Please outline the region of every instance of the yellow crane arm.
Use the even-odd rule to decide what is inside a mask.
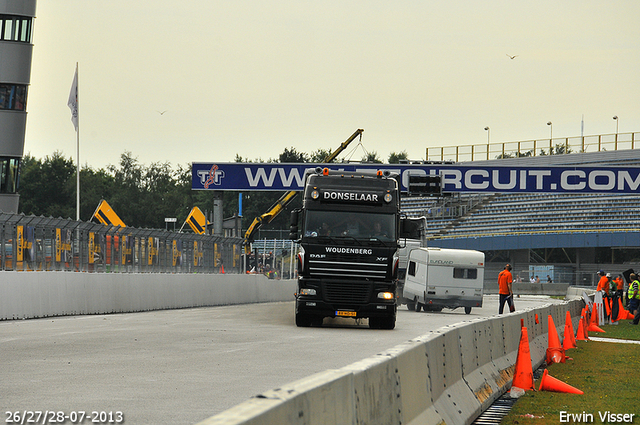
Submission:
[[[284,194],[270,207],[269,211],[254,219],[254,220],[245,233],[244,239],[245,251],[248,253],[249,245],[254,239],[256,231],[264,224],[270,223],[279,213],[283,211],[290,202],[295,198],[297,191],[289,191]],[[362,129],[358,129],[344,142],[340,146],[337,150],[326,157],[323,161],[323,163],[328,163],[334,160],[339,154],[345,150],[350,143],[365,131]]]

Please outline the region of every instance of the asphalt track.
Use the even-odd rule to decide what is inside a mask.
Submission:
[[[461,308],[438,313],[410,312],[404,306],[399,309],[396,330],[370,330],[365,322],[358,324],[348,319],[326,319],[324,328],[297,328],[293,323],[293,302],[257,304],[123,314],[66,317],[0,322],[0,405],[5,424],[10,412],[40,411],[85,412],[122,412],[126,424],[194,424],[265,391],[327,369],[336,369],[376,354],[401,343],[446,325],[493,315],[497,312],[497,296],[485,296],[483,307],[466,316]],[[560,301],[542,297],[523,297],[515,300],[517,308],[522,309]],[[81,423],[90,423],[90,416]]]

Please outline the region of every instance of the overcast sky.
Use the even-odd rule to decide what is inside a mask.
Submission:
[[[119,163],[120,154],[129,150],[141,163],[168,162],[175,166],[196,162],[231,162],[237,154],[250,159],[276,158],[287,147],[303,152],[336,148],[358,128],[364,128],[363,147],[386,161],[390,152],[407,151],[411,159],[424,159],[426,147],[486,144],[489,125],[491,142],[514,141],[548,138],[553,121],[553,137],[579,136],[584,114],[584,135],[616,133],[616,114],[620,132],[640,131],[640,0],[552,0],[522,1],[428,0],[412,1],[340,0],[220,1],[38,0],[33,40],[34,44],[25,151],[40,159],[57,151],[76,161],[76,136],[67,102],[77,61],[79,69],[81,163],[96,169]]]

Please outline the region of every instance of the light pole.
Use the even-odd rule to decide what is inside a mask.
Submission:
[[[614,115],[612,119],[616,121],[616,126],[615,143],[615,150],[617,150],[618,133],[619,123],[618,116],[616,115]]]
[[[553,154],[553,146],[552,142],[553,138],[553,125],[551,121],[549,121],[548,120],[547,125],[550,126],[550,150],[549,155]]]
[[[489,160],[490,142],[490,128],[491,127],[487,126],[483,129],[486,131],[487,131],[487,160]]]

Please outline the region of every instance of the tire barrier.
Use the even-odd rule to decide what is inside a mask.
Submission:
[[[538,368],[545,360],[548,334],[548,315],[552,316],[555,323],[563,323],[557,330],[561,336],[564,331],[567,310],[575,327],[578,323],[583,301],[578,299],[558,304],[551,304],[510,314],[475,320],[441,328],[376,355],[340,369],[325,371],[266,392],[206,420],[197,425],[279,425],[284,423],[312,425],[359,424],[469,424],[510,388],[513,378],[522,325],[527,326],[533,367]]]
[[[220,274],[169,274],[159,273],[129,274],[38,272],[0,272],[0,320],[29,319],[56,316],[91,314],[124,313],[156,310],[281,301],[292,301],[297,281],[268,279],[262,275]]]

